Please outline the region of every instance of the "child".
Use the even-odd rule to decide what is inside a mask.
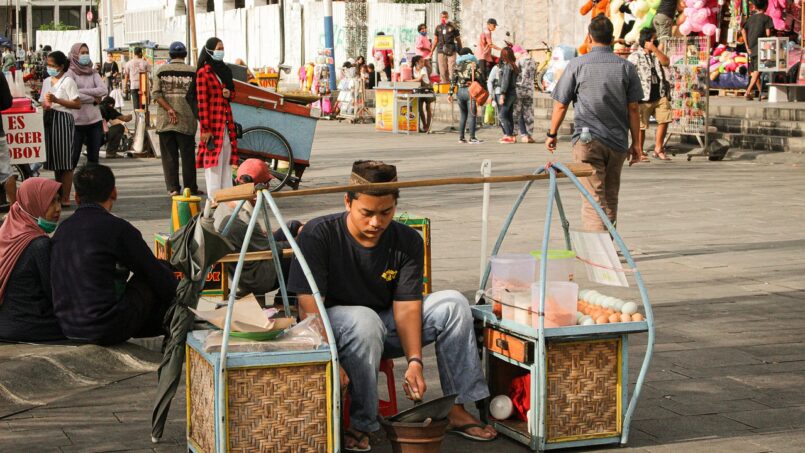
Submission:
[[[759,63],[758,46],[758,38],[771,36],[771,32],[774,27],[772,18],[765,14],[767,4],[767,0],[754,0],[753,4],[755,13],[750,16],[745,23],[742,30],[742,36],[748,52],[751,76],[749,84],[746,89],[745,98],[748,100],[753,100],[752,91],[757,84],[758,93],[762,95],[759,80],[758,61]]]

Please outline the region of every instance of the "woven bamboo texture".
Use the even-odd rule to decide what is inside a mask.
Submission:
[[[229,417],[229,439],[230,451],[234,453],[273,452],[328,452],[328,424],[326,363],[311,365],[232,369],[227,372]]]
[[[601,341],[571,342],[549,342],[547,349],[547,442],[577,438],[607,437],[619,434],[619,362],[618,357],[620,346],[619,339]]]
[[[212,365],[208,362],[194,349],[189,348],[188,371],[189,399],[187,403],[189,408],[189,425],[188,436],[198,447],[203,453],[211,453],[215,451],[214,393],[214,370]]]

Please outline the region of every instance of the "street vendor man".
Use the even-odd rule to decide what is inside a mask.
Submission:
[[[448,415],[452,432],[472,440],[489,441],[498,436],[494,428],[482,424],[462,406],[489,397],[489,392],[483,376],[473,328],[473,320],[467,299],[456,290],[434,292],[423,299],[423,239],[413,228],[393,221],[399,195],[398,188],[345,193],[345,211],[317,218],[308,222],[299,236],[299,245],[324,302],[335,338],[340,361],[342,386],[349,383],[351,400],[349,429],[345,433],[345,450],[350,451],[367,451],[371,449],[368,434],[380,429],[377,419],[378,402],[377,379],[381,358],[406,357],[408,364],[404,377],[404,390],[409,399],[422,400],[426,392],[422,346],[435,342],[437,363],[441,386],[445,395],[457,394],[456,403]],[[384,183],[398,180],[395,166],[376,161],[358,161],[353,164],[350,184]],[[296,257],[290,269],[289,290],[297,294],[301,317],[319,313],[312,292]]]

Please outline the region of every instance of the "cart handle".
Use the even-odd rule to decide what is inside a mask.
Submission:
[[[248,99],[260,102],[264,104],[273,104],[273,108],[276,109],[279,103],[275,100],[262,98],[254,96],[248,96]]]

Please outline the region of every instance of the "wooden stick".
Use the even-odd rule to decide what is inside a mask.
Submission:
[[[273,256],[272,251],[259,251],[255,252],[246,252],[245,262],[271,260]],[[239,256],[239,252],[226,255],[217,262],[223,263],[234,263],[238,262]],[[285,258],[292,257],[293,253],[292,249],[282,249],[282,257]]]
[[[462,185],[492,183],[505,183],[531,181],[549,179],[548,173],[537,174],[482,177],[471,177],[441,178],[354,185],[331,186],[293,191],[278,192],[272,193],[272,197],[277,198],[316,195],[353,191],[358,192],[368,190],[376,190],[453,185]],[[253,198],[242,191],[235,191],[227,189],[215,193],[216,202],[222,202]],[[576,177],[586,177],[593,174],[593,168],[589,164],[579,163],[566,164]],[[556,177],[565,177],[560,171]]]

